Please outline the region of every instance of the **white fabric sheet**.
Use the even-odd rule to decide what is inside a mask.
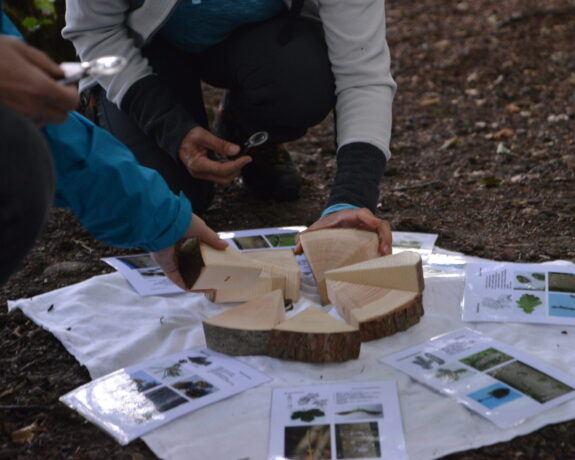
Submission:
[[[433,459],[452,453],[508,440],[547,425],[575,418],[575,401],[542,413],[510,429],[504,430],[468,410],[456,401],[432,391],[392,368],[378,362],[381,357],[427,340],[437,335],[463,327],[470,327],[542,359],[571,374],[575,374],[575,328],[562,326],[488,323],[475,324],[462,322],[460,307],[464,284],[462,275],[427,276],[424,297],[425,315],[419,324],[406,331],[387,338],[362,344],[360,359],[343,363],[317,365],[285,361],[264,357],[244,357],[238,358],[273,377],[272,382],[185,416],[143,437],[145,441],[158,457],[173,460],[206,459],[267,459],[271,394],[272,387],[342,381],[396,380],[398,387],[408,454],[411,460]],[[139,297],[118,272],[100,276],[29,299],[9,301],[9,309],[19,308],[37,324],[53,333],[90,373],[95,378],[124,367],[196,346],[205,344],[201,321],[230,307],[210,303],[200,294],[184,294],[167,297]],[[302,299],[297,303],[295,312],[318,303],[319,298],[309,283],[304,283]]]

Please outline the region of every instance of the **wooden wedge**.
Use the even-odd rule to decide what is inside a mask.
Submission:
[[[385,337],[407,329],[419,322],[420,318],[424,313],[421,293],[417,292],[398,290],[394,290],[327,279],[328,296],[342,317],[351,325],[359,329],[362,341],[369,341]]]
[[[278,289],[267,294],[247,302],[218,315],[203,321],[204,332],[207,346],[212,350],[234,356],[253,355],[267,355],[272,329],[285,319],[284,301],[282,292]]]
[[[347,282],[390,289],[402,290],[416,292],[422,292],[424,288],[424,282],[421,258],[419,254],[410,251],[406,251],[398,254],[379,257],[339,268],[326,271],[324,276],[330,280]]]
[[[263,272],[275,277],[277,276],[281,277],[285,280],[283,289],[285,300],[295,302],[299,300],[300,296],[301,272],[293,251],[289,249],[283,249],[281,250],[251,251],[243,253],[246,257],[256,265],[261,268]]]
[[[206,292],[205,295],[211,302],[218,303],[228,303],[245,302],[262,296],[272,291],[277,290],[284,292],[285,284],[285,277],[273,276],[262,270],[259,277],[255,283],[246,288],[232,289],[219,289],[215,291]]]
[[[361,344],[359,330],[332,317],[326,313],[314,307],[310,307],[276,326],[272,331],[267,354],[272,357],[283,359],[317,363],[330,362],[339,362],[358,358]]]
[[[241,289],[246,288],[255,283],[261,273],[261,268],[256,266],[240,252],[230,246],[222,250],[215,249],[195,239],[189,239],[179,249],[177,254],[179,270],[187,287],[191,290],[202,291],[224,289]]]
[[[329,303],[325,282],[325,272],[334,269],[379,257],[378,247],[379,241],[376,233],[354,229],[324,229],[300,233],[300,241],[318,286],[322,305]]]

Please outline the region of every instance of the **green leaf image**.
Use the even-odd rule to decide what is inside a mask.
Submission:
[[[324,412],[318,409],[308,409],[310,410],[298,411],[292,413],[291,418],[292,420],[301,419],[301,420],[306,422],[310,422],[314,420],[314,418],[324,416],[325,414]]]
[[[532,273],[533,278],[540,281],[545,281],[545,274],[541,273]]]
[[[539,297],[529,294],[523,294],[517,302],[518,305],[524,312],[529,314],[533,312],[535,308],[542,303]]]
[[[526,277],[521,275],[517,275],[516,278],[518,282],[523,283],[530,283],[531,281],[530,279]]]

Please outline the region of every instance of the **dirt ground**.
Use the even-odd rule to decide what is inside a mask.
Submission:
[[[439,233],[438,246],[496,260],[532,262],[575,258],[575,5],[573,1],[513,0],[502,2],[491,0],[388,0],[388,37],[393,59],[392,69],[399,86],[394,107],[393,157],[382,185],[378,215],[390,221],[395,230]],[[8,314],[5,307],[0,308],[0,459],[47,458],[106,459],[150,459],[155,457],[141,440],[123,447],[57,401],[60,395],[90,380],[88,374],[52,335],[34,325],[18,311]],[[321,211],[334,171],[333,123],[328,119],[290,147],[304,176],[303,198],[293,203],[258,202],[245,193],[239,183],[220,188],[217,199],[205,218],[218,231],[280,225],[311,224]],[[32,296],[110,271],[100,257],[127,253],[94,241],[68,211],[54,210],[40,240],[21,268],[0,291],[0,303],[5,306],[6,300]],[[445,457],[452,460],[507,459],[575,459],[575,421],[550,426],[511,441]],[[209,91],[211,104],[219,93]],[[26,427],[24,437],[14,433]],[[575,338],[575,328],[566,329]],[[73,266],[57,264],[74,261]]]

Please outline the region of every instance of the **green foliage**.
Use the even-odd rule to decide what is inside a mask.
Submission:
[[[517,275],[516,278],[520,283],[530,283],[531,281],[530,279],[526,277],[521,275]]]
[[[56,8],[55,10],[54,0],[34,0],[34,5],[37,10],[38,10],[45,16],[57,17]]]
[[[545,274],[541,273],[532,273],[533,278],[534,278],[540,281],[545,281]]]
[[[33,6],[35,11],[38,15],[25,17],[21,20],[21,24],[27,31],[32,32],[39,30],[42,26],[52,25],[58,17],[55,5],[53,0],[34,0]]]
[[[25,17],[21,22],[22,26],[26,28],[29,32],[33,32],[39,29],[43,26],[51,25],[55,22],[53,20],[44,18],[45,19],[40,19],[33,17]]]
[[[527,294],[523,294],[517,302],[518,305],[524,312],[529,314],[533,312],[535,308],[542,303],[538,296]]]

